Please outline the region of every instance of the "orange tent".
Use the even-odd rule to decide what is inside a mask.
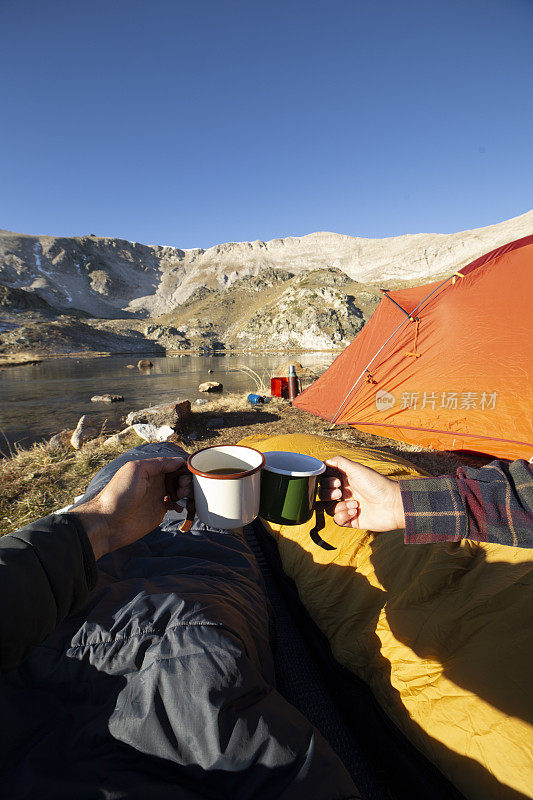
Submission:
[[[386,293],[369,322],[326,372],[294,401],[294,405],[338,424],[348,424],[367,432],[438,449],[475,451],[509,459],[533,457],[533,235],[500,247],[464,267],[448,279],[423,286]]]

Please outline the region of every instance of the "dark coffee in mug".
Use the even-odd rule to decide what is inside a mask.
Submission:
[[[221,445],[213,447],[204,448],[189,456],[187,464],[193,475],[193,484],[197,515],[199,520],[212,528],[234,530],[248,524],[256,518],[259,510],[260,490],[260,474],[265,461],[264,455],[255,449],[239,445]]]
[[[208,469],[204,471],[204,475],[237,475],[242,474],[243,470],[235,470],[235,468],[231,468],[221,467],[223,468]]]

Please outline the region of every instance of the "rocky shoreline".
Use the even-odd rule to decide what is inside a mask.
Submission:
[[[344,348],[333,349],[329,348],[306,348],[304,352],[300,347],[291,348],[285,347],[265,349],[261,347],[254,348],[250,347],[245,349],[233,348],[227,351],[223,350],[192,349],[177,351],[167,351],[163,353],[157,350],[148,350],[141,353],[146,356],[178,358],[189,356],[230,356],[237,357],[241,355],[296,355],[303,352],[310,353],[326,353],[331,356],[341,352]],[[34,352],[28,353],[23,351],[19,353],[0,353],[0,369],[18,366],[28,366],[40,364],[44,361],[51,361],[64,358],[73,359],[106,358],[112,356],[138,356],[140,351],[79,351],[50,353],[46,352]]]

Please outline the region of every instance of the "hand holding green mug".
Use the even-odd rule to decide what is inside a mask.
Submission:
[[[320,497],[326,504],[326,512],[333,516],[336,524],[340,526],[383,532],[405,528],[405,517],[399,483],[381,474],[370,468],[341,456],[330,458],[326,463],[328,469],[321,482]]]

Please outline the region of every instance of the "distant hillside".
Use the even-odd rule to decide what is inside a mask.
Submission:
[[[203,346],[211,339],[236,347],[255,347],[270,348],[299,347],[307,349],[326,349],[345,346],[361,328],[379,302],[380,294],[376,287],[358,283],[339,270],[331,268],[302,272],[295,276],[291,272],[267,269],[257,276],[238,279],[229,289],[209,292],[196,300],[192,298],[172,312],[157,319],[163,333],[166,326],[171,325],[184,333],[192,346]]]
[[[419,234],[381,239],[366,239],[331,233],[315,233],[300,237],[219,245],[204,251],[145,245],[114,238],[33,236],[0,231],[0,331],[0,353],[29,348],[25,341],[41,352],[71,352],[94,348],[118,351],[135,339],[134,352],[202,346],[341,347],[353,338],[375,307],[381,284],[391,287],[424,283],[453,271],[499,245],[533,233],[533,211],[508,221],[484,228],[452,234]],[[82,334],[81,319],[99,333],[95,338]],[[44,336],[43,322],[55,321]],[[16,329],[24,323],[25,333],[17,336]]]

